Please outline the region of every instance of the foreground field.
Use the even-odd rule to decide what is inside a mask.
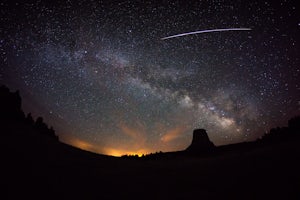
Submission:
[[[1,165],[5,167],[2,171],[2,181],[7,199],[25,198],[54,199],[157,199],[261,199],[266,199],[299,199],[300,189],[300,143],[298,139],[241,150],[224,151],[213,155],[199,156],[189,156],[178,153],[168,154],[163,154],[158,157],[150,159],[140,159],[118,158],[94,154],[80,150],[51,139],[46,139],[42,136],[34,136],[30,137],[17,132],[17,138],[13,138],[16,134],[7,134],[6,142],[1,145],[3,155]]]

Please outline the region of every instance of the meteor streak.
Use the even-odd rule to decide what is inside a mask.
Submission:
[[[249,31],[252,29],[248,28],[227,28],[225,29],[217,29],[203,30],[191,32],[179,34],[165,37],[161,38],[161,40],[164,40],[173,38],[180,37],[188,35],[199,34],[204,33],[215,32],[232,31]]]

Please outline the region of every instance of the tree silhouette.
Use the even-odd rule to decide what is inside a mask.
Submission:
[[[292,133],[296,133],[300,134],[299,131],[300,133],[300,116],[297,116],[292,118],[288,121],[288,125],[289,129]]]
[[[20,96],[19,91],[14,92],[10,92],[10,91],[6,86],[2,85],[1,87],[0,85],[0,121],[1,123],[5,122],[7,126],[14,126],[14,123],[17,127],[21,124],[25,124],[29,127],[27,128],[32,128],[36,130],[38,132],[45,135],[49,136],[57,141],[58,139],[52,126],[49,130],[47,123],[46,125],[46,122],[45,124],[42,117],[38,117],[35,123],[34,120],[31,114],[32,113],[28,113],[26,117],[21,107],[22,101],[21,97]]]
[[[31,113],[28,113],[26,118],[26,122],[30,125],[33,125],[34,123],[33,117],[32,117]]]

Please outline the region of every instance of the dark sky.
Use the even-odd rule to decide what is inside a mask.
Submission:
[[[53,126],[61,139],[66,142],[81,148],[105,154],[116,155],[181,150],[186,148],[191,141],[193,128],[205,128],[213,142],[218,145],[254,140],[264,134],[270,127],[286,125],[288,119],[300,113],[300,10],[295,1],[215,1],[83,1],[79,3],[72,1],[51,2],[39,1],[32,3],[2,1],[1,6],[0,52],[1,56],[0,82],[14,90],[19,89],[23,98],[23,107],[26,112],[32,111],[35,117],[43,116],[48,124]],[[250,31],[235,31],[204,33],[163,40],[161,38],[182,33],[221,28],[250,28]]]

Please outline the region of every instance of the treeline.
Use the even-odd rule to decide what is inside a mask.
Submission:
[[[25,126],[34,130],[55,140],[58,140],[58,136],[56,135],[54,130],[52,126],[49,128],[47,124],[44,122],[42,117],[38,117],[35,122],[34,120],[31,114],[32,113],[28,113],[26,117],[21,107],[22,101],[20,96],[19,91],[14,92],[10,92],[9,88],[5,87],[7,86],[2,85],[1,87],[0,85],[0,123],[2,127],[6,127],[4,128],[4,132],[6,128],[8,130],[11,128],[15,128],[12,126]]]
[[[184,151],[172,152],[165,153],[161,152],[152,153],[143,155],[139,157],[139,156],[134,154],[132,155],[123,155],[122,158],[133,159],[157,159],[163,156],[164,158],[168,157],[172,158],[173,156],[180,155],[186,155],[184,156],[191,155],[211,155],[214,153],[218,153],[233,150],[237,151],[241,150],[254,148],[270,144],[275,144],[286,141],[290,140],[299,139],[300,137],[300,116],[296,116],[288,120],[288,127],[279,127],[270,129],[270,131],[265,134],[260,138],[255,141],[251,142],[246,142],[227,145],[216,147],[205,149],[206,147],[205,145],[204,148],[199,148],[200,150]],[[201,142],[195,145],[201,145]],[[206,138],[201,138],[202,140]]]
[[[20,91],[12,92],[5,86],[3,84],[0,88],[0,124],[1,132],[9,130],[17,126],[21,129],[25,127],[35,131],[48,137],[58,141],[58,137],[55,133],[53,127],[48,127],[48,125],[44,122],[42,117],[38,117],[35,121],[32,116],[29,112],[26,117],[21,107],[22,101],[19,92]],[[265,134],[254,142],[250,142],[228,145],[221,147],[214,147],[214,149],[224,149],[228,146],[239,148],[243,146],[254,146],[258,144],[261,145],[271,143],[275,143],[300,137],[300,116],[295,116],[288,121],[288,127],[282,127],[272,128],[269,132]],[[143,155],[140,157],[137,155],[123,155],[122,158],[138,159],[142,158],[146,159],[153,158],[158,158],[163,155],[172,156],[171,151],[169,154],[165,153],[161,152],[152,153]],[[209,152],[212,152],[210,148]],[[179,154],[183,152],[177,152]]]
[[[163,154],[165,154],[161,151],[158,152],[146,154],[142,154],[140,157],[138,154],[127,154],[120,156],[123,158],[136,159],[147,158],[152,157],[156,157],[161,155]]]
[[[297,137],[299,137],[300,135],[300,116],[296,116],[288,120],[288,126],[286,127],[279,127],[270,129],[270,131],[264,135],[259,139],[256,141],[263,142],[271,142],[282,141]]]

